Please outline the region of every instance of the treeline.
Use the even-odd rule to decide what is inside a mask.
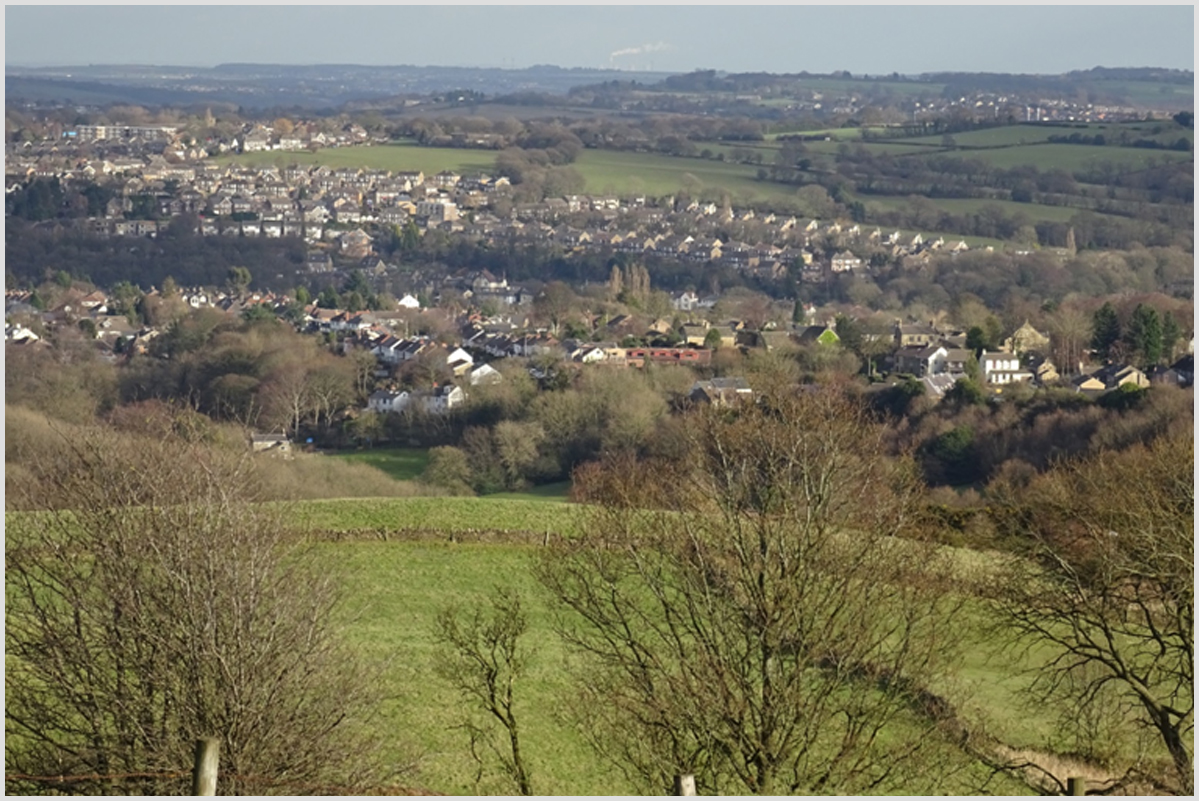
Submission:
[[[7,347],[6,402],[37,410],[63,423],[86,424],[98,419],[134,420],[129,411],[155,404],[187,409],[216,425],[279,431],[330,448],[392,441],[435,448],[427,480],[444,491],[486,493],[567,479],[576,467],[617,451],[670,459],[677,451],[681,410],[697,377],[743,377],[757,390],[833,380],[865,394],[879,414],[892,416],[893,452],[915,451],[929,484],[984,486],[995,479],[1022,480],[1049,467],[1056,458],[1104,448],[1124,448],[1168,430],[1190,414],[1193,394],[1166,387],[1111,393],[1094,402],[1068,389],[1005,388],[1002,404],[991,404],[966,382],[937,405],[915,382],[873,389],[857,374],[883,355],[862,332],[888,333],[887,314],[837,327],[845,336],[840,345],[787,346],[770,352],[722,347],[706,370],[652,366],[639,370],[576,367],[552,355],[498,362],[502,380],[494,385],[468,387],[468,402],[444,415],[425,412],[385,415],[363,411],[368,395],[378,386],[376,358],[365,350],[344,351],[333,338],[303,335],[275,319],[241,320],[211,309],[179,314],[143,353],[116,364],[99,359],[94,342],[79,328],[60,327],[49,334],[49,347]],[[1060,307],[1003,287],[1013,281],[987,275],[983,259],[976,257],[908,286],[913,310],[927,293],[954,294],[950,317],[994,347],[1003,334],[1027,319],[1052,334],[1052,358],[1064,367],[1082,358],[1084,348],[1101,347],[1113,358],[1169,362],[1189,328],[1190,306],[1158,296],[1136,296],[1099,308],[1073,301]],[[570,334],[586,335],[583,310],[596,308],[596,302],[546,289],[533,316]],[[398,370],[390,379],[415,391],[454,380],[435,352]],[[728,313],[751,314],[755,299],[748,295]],[[415,328],[438,334],[438,326],[414,320]],[[990,288],[974,280],[976,273],[994,281]],[[1083,275],[1102,265],[1079,263]]]
[[[656,115],[639,119],[607,117],[555,122],[521,121],[511,117],[498,120],[472,116],[400,120],[386,130],[394,137],[412,138],[424,145],[492,148],[559,149],[566,150],[584,147],[600,147],[608,149],[658,149],[660,140],[669,136],[691,141],[763,141],[766,133],[766,124],[749,118],[701,116],[691,113],[676,115]],[[564,162],[574,161],[571,154]]]
[[[169,276],[183,286],[219,286],[224,284],[232,267],[252,264],[258,287],[282,291],[295,287],[304,271],[305,245],[296,237],[270,238],[231,236],[199,236],[194,231],[194,220],[185,215],[177,218],[154,238],[105,237],[51,223],[33,224],[10,218],[6,224],[5,262],[10,286],[34,286],[61,270],[104,287],[110,287],[126,280],[143,287],[162,286]]]
[[[894,449],[914,448],[927,481],[933,486],[975,486],[986,495],[987,484],[1022,487],[1061,460],[1106,451],[1118,451],[1184,430],[1193,416],[1194,390],[1162,386],[1112,393],[1094,402],[1068,389],[1035,392],[1026,386],[1007,387],[1003,403],[986,403],[972,399],[946,400],[935,406],[918,392],[909,392],[902,420],[893,430]],[[873,400],[884,407],[906,392],[903,387],[878,393]],[[947,494],[943,497],[956,507],[978,502],[979,495],[956,499]]]
[[[1121,252],[1082,252],[1065,259],[1046,253],[1032,253],[1025,256],[972,250],[955,256],[938,256],[917,267],[898,265],[886,267],[869,276],[837,276],[823,290],[825,300],[858,305],[897,314],[906,313],[919,319],[944,311],[951,311],[967,300],[978,300],[983,307],[1005,315],[1010,328],[1018,327],[1026,316],[1034,321],[1047,309],[1073,299],[1097,305],[1103,296],[1158,293],[1163,300],[1173,295],[1189,300],[1194,276],[1193,258],[1177,248],[1150,248]],[[1174,299],[1169,302],[1187,304],[1191,301]]]
[[[921,79],[944,85],[941,96],[947,99],[955,99],[964,95],[979,92],[992,94],[1054,96],[1072,98],[1084,94],[1088,103],[1130,104],[1130,99],[1123,83],[1127,81],[1144,81],[1168,85],[1193,82],[1193,72],[1180,70],[1138,69],[1119,70],[1115,69],[1096,68],[1091,70],[1070,72],[1062,75],[1024,75],[1000,73],[934,73],[922,75]]]
[[[1171,150],[1185,152],[1193,151],[1193,142],[1185,137],[1181,137],[1171,143],[1145,138],[1130,139],[1125,143],[1120,141],[1120,145],[1137,148]],[[1106,136],[1102,134],[1090,136],[1078,133],[1067,135],[1051,135],[1047,138],[1050,143],[1065,144],[1075,144],[1099,146],[1105,146],[1109,144]]]
[[[845,145],[839,149],[836,160],[836,172],[842,177],[853,182],[858,191],[874,194],[919,194],[931,197],[958,198],[988,197],[1026,202],[1040,202],[1039,194],[1064,195],[1100,200],[1107,196],[1106,186],[1137,188],[1135,182],[1121,182],[1120,175],[1144,171],[1111,164],[1106,168],[1090,167],[1076,175],[1059,168],[1042,171],[1034,165],[1023,165],[1007,169],[996,167],[982,160],[942,154],[897,156],[871,153],[866,147]],[[1173,202],[1190,205],[1193,201],[1193,164],[1187,160],[1152,165],[1155,196],[1143,198],[1156,203]],[[1102,189],[1080,186],[1092,177],[1101,177]]]
[[[1192,232],[1156,222],[1133,220],[1088,212],[1079,212],[1067,222],[1032,221],[1029,215],[1018,212],[1008,214],[996,205],[981,207],[978,211],[955,213],[941,209],[919,196],[913,196],[906,207],[882,211],[868,211],[864,205],[850,207],[855,220],[876,226],[952,232],[962,235],[1010,240],[1027,247],[1041,246],[1062,248],[1070,246],[1072,230],[1074,247],[1088,249],[1131,249],[1138,246],[1191,248],[1193,244]]]
[[[102,184],[94,183],[64,187],[57,178],[37,178],[22,185],[18,185],[5,196],[5,217],[33,222],[49,220],[104,216],[107,204],[116,194],[111,188]],[[156,219],[158,210],[153,196],[143,195],[139,198],[144,208],[136,209],[154,216],[128,216],[133,219]]]

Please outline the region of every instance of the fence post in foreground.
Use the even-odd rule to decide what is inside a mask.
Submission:
[[[675,786],[674,795],[679,796],[696,796],[696,788],[694,776],[689,774],[675,776],[674,784]]]
[[[1067,795],[1074,796],[1086,796],[1086,780],[1082,777],[1069,777],[1067,781]]]
[[[196,741],[193,775],[192,796],[215,796],[218,772],[220,739],[213,737],[205,737]]]

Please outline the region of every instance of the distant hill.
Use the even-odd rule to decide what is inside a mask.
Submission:
[[[310,109],[338,108],[347,103],[401,96],[421,96],[451,90],[464,90],[493,96],[517,93],[542,93],[563,95],[574,87],[634,77],[643,82],[657,82],[670,73],[630,73],[621,71],[537,66],[519,70],[453,67],[334,65],[284,65],[229,63],[210,68],[133,65],[94,65],[32,68],[6,67],[6,94],[9,101],[107,103],[185,106],[202,103],[232,103],[252,108],[295,107]]]

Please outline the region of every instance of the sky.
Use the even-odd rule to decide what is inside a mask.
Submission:
[[[686,72],[695,69],[780,72],[827,72],[847,70],[856,75],[947,71],[1055,74],[1098,66],[1194,69],[1194,6],[1005,5],[1001,6],[608,5],[438,6],[391,5],[339,6],[326,4],[297,6],[98,6],[5,5],[5,63],[9,66],[140,64],[211,66],[222,63],[417,65],[525,68],[536,64]]]

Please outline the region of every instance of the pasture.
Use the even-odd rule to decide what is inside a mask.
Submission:
[[[639,194],[662,196],[686,190],[694,196],[716,199],[723,193],[728,193],[736,201],[744,202],[789,199],[794,195],[794,188],[762,182],[756,179],[757,167],[696,158],[675,157],[657,154],[599,150],[585,150],[571,166],[586,180],[585,191],[589,193],[622,195]]]
[[[1121,147],[1062,144],[1035,144],[1024,146],[955,152],[963,158],[985,161],[993,167],[1008,169],[1024,165],[1032,165],[1043,171],[1057,169],[1072,173],[1107,163],[1126,170],[1144,169],[1152,164],[1176,161],[1191,161],[1193,153],[1187,152]]]
[[[395,733],[393,760],[404,759],[403,739],[407,737],[422,754],[416,785],[447,793],[512,792],[501,785],[474,786],[476,766],[470,758],[465,732],[454,728],[462,723],[465,712],[459,697],[437,673],[441,653],[433,637],[436,614],[443,608],[485,601],[492,588],[500,585],[522,592],[530,623],[526,641],[532,651],[528,677],[518,685],[518,715],[523,715],[522,735],[537,793],[572,794],[625,794],[633,790],[620,775],[599,760],[560,712],[569,701],[570,684],[563,668],[568,657],[553,630],[553,618],[529,569],[540,548],[533,546],[380,542],[322,543],[322,553],[344,573],[347,591],[348,634],[371,660],[390,661],[382,676],[382,688],[391,699],[379,709],[378,729]],[[985,720],[990,731],[1016,747],[1044,748],[1052,730],[1056,709],[1026,709],[1017,703],[1017,692],[1027,681],[1003,644],[987,643],[985,620],[978,619],[961,670],[937,690],[953,697],[975,722]],[[1001,782],[991,791],[1020,792],[1018,787]]]
[[[529,625],[523,641],[528,650],[528,672],[515,689],[522,744],[538,794],[610,795],[634,792],[627,780],[593,753],[566,713],[572,698],[569,655],[555,632],[556,618],[531,570],[544,549],[539,540],[516,536],[531,531],[553,531],[569,536],[576,532],[587,507],[536,500],[478,498],[349,499],[299,502],[287,506],[294,520],[314,530],[346,532],[363,529],[435,528],[447,536],[419,541],[382,540],[366,537],[340,541],[322,537],[313,543],[320,564],[327,565],[344,587],[338,622],[349,641],[376,670],[380,702],[372,724],[381,739],[382,757],[388,764],[413,766],[403,783],[449,794],[511,794],[490,756],[483,770],[471,756],[467,734],[461,727],[471,712],[456,690],[438,673],[446,658],[434,635],[438,613],[486,601],[493,588],[502,587],[521,593]],[[1061,739],[1055,724],[1063,710],[1050,706],[1028,707],[1019,700],[1031,677],[1027,670],[1046,661],[1045,652],[1023,653],[992,627],[981,606],[975,606],[957,634],[964,660],[954,672],[931,685],[931,689],[950,700],[969,727],[982,728],[1011,747],[1063,752],[1073,744]],[[994,563],[994,554],[966,549],[948,549],[964,580],[985,574]],[[513,542],[450,540],[449,533],[469,529],[511,529]],[[1000,778],[987,785],[988,792],[1014,794],[1023,788]]]
[[[288,508],[288,516],[298,528],[338,532],[365,530],[433,529],[446,532],[496,529],[542,533],[548,531],[569,535],[575,533],[581,507],[569,504],[548,502],[546,497],[454,497],[362,498],[292,502]]]
[[[364,464],[380,470],[397,481],[413,481],[419,479],[429,462],[428,449],[412,448],[374,448],[354,451],[336,451],[325,454],[332,458],[354,463]]]
[[[602,764],[586,747],[579,733],[555,712],[565,702],[569,686],[562,669],[565,652],[553,631],[551,616],[537,591],[529,566],[534,549],[511,546],[358,542],[319,546],[346,578],[348,635],[370,661],[387,663],[379,687],[390,699],[379,709],[378,730],[388,733],[393,751],[385,755],[392,762],[403,763],[409,742],[419,753],[417,780],[411,783],[449,794],[513,793],[513,788],[488,775],[480,785],[475,785],[476,766],[470,755],[467,733],[459,728],[469,714],[458,694],[437,673],[442,653],[434,638],[435,617],[443,608],[485,602],[492,587],[503,586],[523,593],[530,626],[524,643],[532,650],[527,677],[517,685],[517,715],[536,793],[603,795],[631,793],[632,789],[617,772]]]
[[[1049,143],[1050,137],[1069,136],[1076,133],[1085,136],[1104,135],[1109,141],[1113,141],[1124,132],[1132,139],[1162,139],[1170,143],[1181,137],[1193,140],[1193,131],[1170,121],[1155,122],[1115,123],[1024,123],[951,134],[956,146],[964,148],[996,148]],[[943,134],[916,137],[905,137],[894,141],[904,143],[941,147],[943,142]]]
[[[976,213],[986,207],[998,208],[1007,215],[1022,215],[1033,223],[1044,221],[1055,222],[1067,222],[1081,211],[1077,208],[1016,202],[1005,200],[962,198],[927,198],[928,202],[940,209],[955,214],[969,214]],[[885,210],[896,210],[906,208],[909,202],[907,197],[891,196],[861,195],[857,197],[868,207]]]

